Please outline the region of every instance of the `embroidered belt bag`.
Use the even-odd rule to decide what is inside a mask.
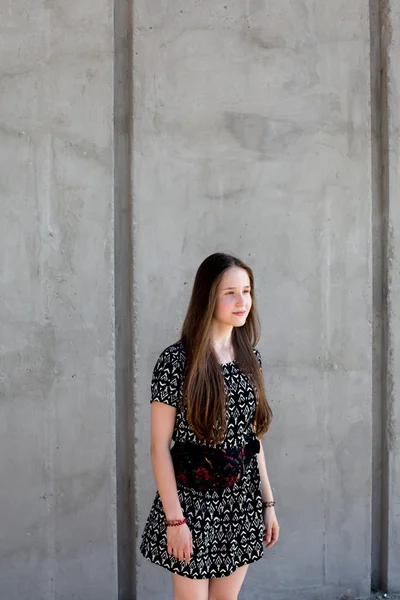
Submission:
[[[201,490],[220,491],[227,487],[231,487],[240,480],[243,475],[246,466],[250,461],[260,450],[260,441],[255,438],[241,448],[233,448],[225,450],[192,443],[176,442],[171,450],[171,454],[177,483],[192,488]]]

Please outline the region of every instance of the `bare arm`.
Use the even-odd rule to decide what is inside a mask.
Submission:
[[[176,411],[174,407],[157,402],[153,402],[151,412],[151,455],[154,474],[158,490],[167,520],[183,519],[183,514],[178,495],[175,474],[170,451],[171,441],[175,423]],[[193,550],[192,536],[186,523],[177,527],[167,527],[167,545],[168,553],[175,556],[180,560],[184,560],[189,563]]]
[[[163,505],[166,518],[169,520],[181,519],[183,516],[178,496],[175,475],[171,456],[170,449],[176,414],[176,409],[168,405],[158,402],[153,402],[151,406],[151,455],[153,470],[158,491]]]
[[[270,548],[278,541],[279,535],[279,525],[276,517],[274,505],[273,507],[268,507],[263,510],[264,516],[264,543],[266,544],[266,548]],[[260,439],[260,451],[257,456],[260,476],[261,483],[262,497],[263,502],[274,501],[273,494],[268,475],[266,465],[265,456],[262,444]]]
[[[260,451],[257,456],[260,476],[262,489],[262,496],[263,502],[270,501],[274,501],[272,489],[270,483],[267,471],[265,456],[262,444],[260,439]]]

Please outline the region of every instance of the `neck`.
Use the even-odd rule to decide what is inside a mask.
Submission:
[[[233,327],[230,325],[226,325],[218,322],[214,322],[212,326],[211,334],[211,338],[212,344],[215,349],[224,350],[232,350],[232,335]]]

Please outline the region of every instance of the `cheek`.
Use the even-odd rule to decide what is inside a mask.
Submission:
[[[216,315],[222,315],[226,312],[231,310],[232,302],[232,298],[229,296],[224,296],[217,301],[216,310]]]

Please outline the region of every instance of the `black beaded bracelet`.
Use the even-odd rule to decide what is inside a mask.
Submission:
[[[275,501],[264,501],[266,502],[262,502],[262,507],[264,508],[271,507],[275,506]]]

